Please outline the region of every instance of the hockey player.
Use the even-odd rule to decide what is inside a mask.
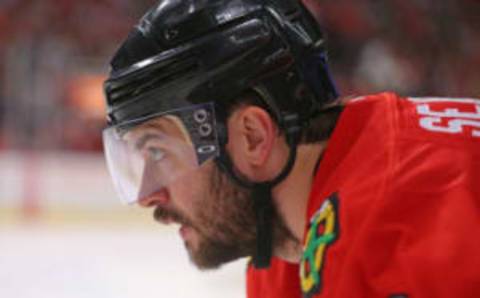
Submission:
[[[329,74],[322,32],[310,14],[295,0],[265,1],[253,0],[201,1],[163,0],[151,9],[133,30],[112,59],[112,71],[105,85],[108,109],[108,127],[104,132],[106,158],[116,189],[125,201],[154,209],[154,218],[160,222],[181,224],[180,233],[192,262],[202,269],[214,268],[241,257],[251,256],[253,267],[248,270],[248,292],[251,297],[476,297],[480,294],[480,240],[474,233],[480,225],[480,161],[480,102],[474,99],[402,98],[391,92],[351,99],[339,99]]]

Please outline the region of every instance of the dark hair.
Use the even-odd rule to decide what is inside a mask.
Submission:
[[[306,123],[302,129],[300,144],[306,144],[317,143],[328,140],[333,132],[339,118],[345,106],[338,104],[325,109],[321,111],[313,118]]]

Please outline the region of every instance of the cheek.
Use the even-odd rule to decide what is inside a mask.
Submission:
[[[190,220],[195,221],[199,211],[197,209],[201,206],[205,205],[205,199],[209,197],[205,195],[208,188],[208,186],[200,171],[196,170],[185,175],[169,186],[172,203],[177,206]]]

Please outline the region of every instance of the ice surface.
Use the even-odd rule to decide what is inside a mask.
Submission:
[[[168,297],[177,298],[227,297],[238,298],[245,297],[244,281],[245,259],[228,265],[217,271],[200,272],[190,264],[181,240],[174,229],[159,228],[153,229],[142,227],[110,227],[52,226],[36,224],[17,226],[0,226],[0,297],[17,298],[152,298]]]

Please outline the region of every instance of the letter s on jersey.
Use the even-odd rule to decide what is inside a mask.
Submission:
[[[420,117],[419,124],[425,130],[436,132],[454,134],[461,134],[465,132],[467,128],[471,129],[470,135],[473,137],[480,137],[480,100],[462,98],[464,99],[433,98],[408,98],[408,100],[416,104],[416,110]],[[461,111],[460,108],[467,109],[469,111]]]

